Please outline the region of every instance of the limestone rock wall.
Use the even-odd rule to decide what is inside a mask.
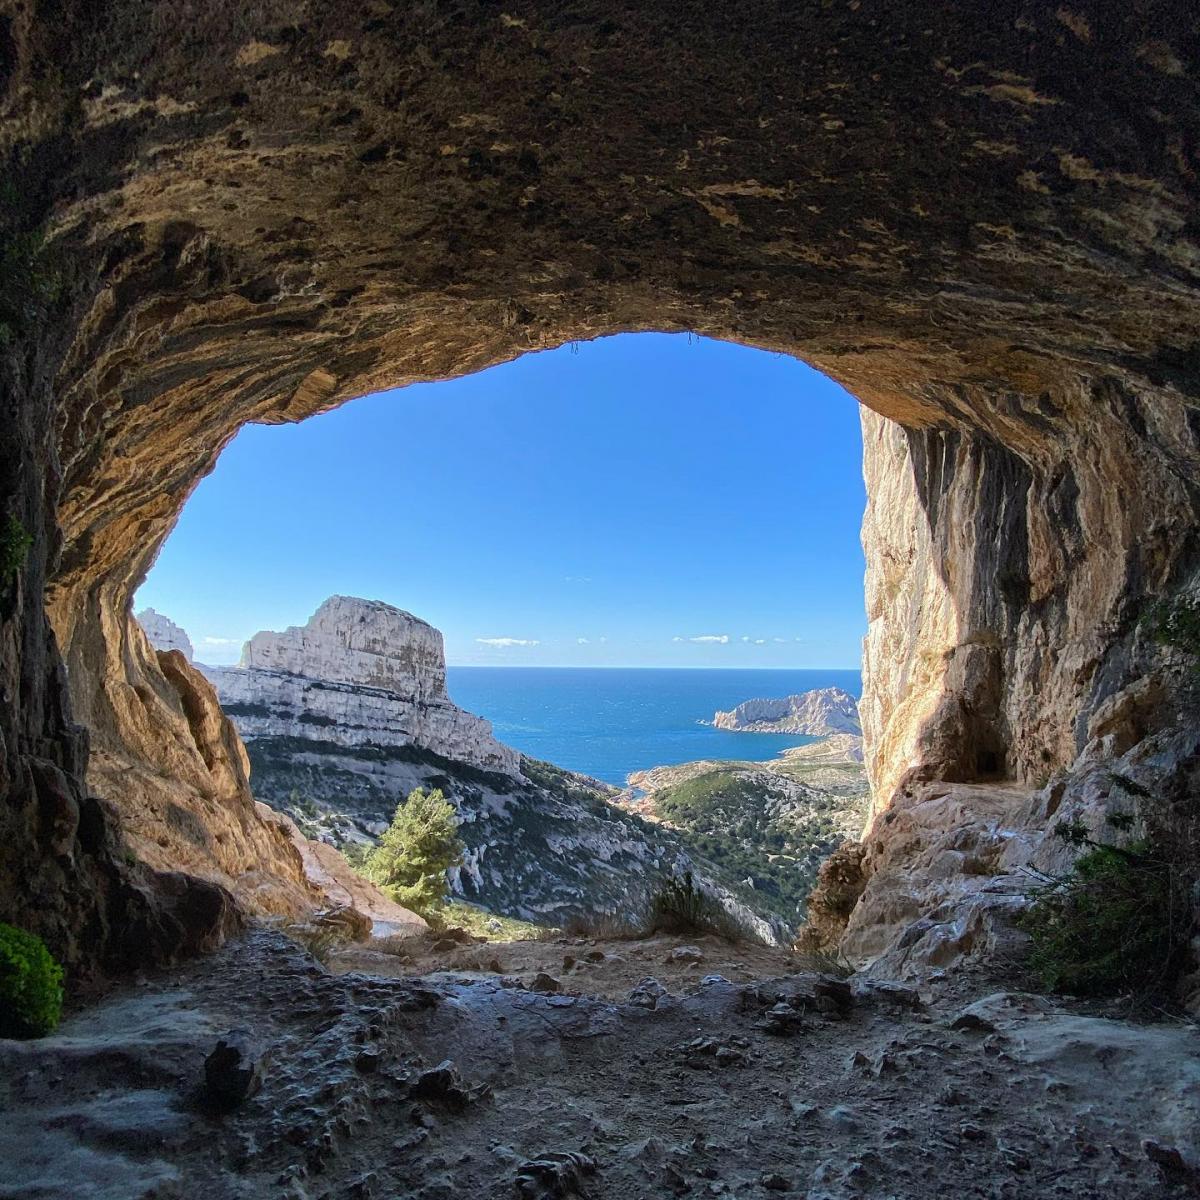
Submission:
[[[864,696],[860,706],[877,804],[885,805],[905,778],[963,781],[1005,778],[1034,785],[1073,762],[1087,745],[1089,720],[1113,695],[1137,681],[1157,678],[1170,667],[1161,650],[1138,632],[1154,597],[1188,586],[1195,575],[1200,429],[1192,408],[1170,390],[1138,390],[1129,379],[1086,377],[1052,396],[997,401],[983,431],[908,429],[863,410],[864,466],[869,500],[863,530],[869,627],[864,646]]]
[[[270,671],[385,690],[407,698],[412,704],[441,703],[446,700],[444,647],[441,632],[416,616],[380,602],[335,595],[323,602],[304,626],[290,627],[283,632],[259,631],[245,645],[239,665],[243,669]]]
[[[179,650],[156,651],[136,623],[126,626],[129,653],[158,671],[145,670],[143,677],[156,682],[154,690],[115,683],[106,693],[107,708],[121,730],[121,738],[98,742],[89,758],[87,782],[94,794],[119,798],[125,840],[138,859],[159,870],[179,870],[222,886],[249,912],[299,915],[320,905],[322,896],[305,878],[301,859],[285,832],[262,820],[249,789],[249,768],[243,743],[221,708],[213,687]]]
[[[72,959],[101,959],[139,919],[165,931],[170,897],[127,864],[107,812],[137,824],[153,779],[212,776],[198,747],[180,768],[179,695],[131,628],[129,600],[195,484],[244,422],[297,420],[373,390],[461,374],[536,349],[619,330],[688,330],[797,355],[845,384],[867,407],[869,634],[864,724],[880,805],[908,778],[1040,780],[1071,763],[1112,696],[1154,684],[1159,660],[1136,640],[1136,618],[1154,598],[1186,587],[1197,569],[1197,447],[1200,442],[1199,17],[1186,0],[1110,5],[936,3],[664,6],[521,1],[510,8],[331,4],[29,1],[0,8],[0,237],[7,276],[0,292],[0,509],[34,539],[0,595],[0,916],[41,930]],[[87,770],[89,744],[97,762],[136,765],[136,788]]]

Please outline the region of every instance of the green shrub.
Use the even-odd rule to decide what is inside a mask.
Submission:
[[[0,585],[5,585],[16,576],[23,566],[29,549],[32,544],[32,538],[18,518],[10,513],[0,531]]]
[[[560,929],[548,929],[544,936],[546,941],[558,937],[598,940],[635,940],[647,936],[649,931],[644,923],[625,916],[604,912],[594,912],[586,914],[577,914],[567,918]]]
[[[1143,838],[1121,847],[1088,839],[1077,823],[1062,824],[1056,832],[1069,843],[1088,847],[1065,876],[1049,877],[1020,923],[1034,941],[1029,963],[1050,990],[1089,996],[1131,995],[1142,998],[1167,994],[1184,967],[1191,922],[1189,886],[1177,862]],[[1130,820],[1119,815],[1113,822],[1118,828],[1127,828]]]
[[[462,862],[464,847],[457,834],[457,820],[454,808],[437,788],[428,793],[419,787],[412,791],[405,802],[398,806],[391,824],[364,862],[365,875],[399,903],[422,915],[436,911],[445,901],[447,871]]]
[[[63,971],[39,937],[0,922],[0,1037],[29,1038],[44,1036],[55,1029],[60,1018],[63,998]]]

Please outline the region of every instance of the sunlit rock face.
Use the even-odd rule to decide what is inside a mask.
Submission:
[[[842,382],[866,407],[868,641],[862,714],[877,805],[884,809],[907,781],[1042,783],[1086,750],[1091,720],[1116,696],[1161,682],[1162,704],[1137,719],[1144,738],[1181,716],[1160,652],[1137,633],[1146,606],[1194,581],[1200,453],[1200,189],[1192,149],[1200,140],[1194,5],[1175,0],[1139,5],[920,3],[786,6],[755,0],[733,6],[465,5],[447,17],[417,6],[258,4],[231,17],[225,7],[103,5],[33,0],[0,21],[0,154],[11,189],[0,232],[29,259],[23,299],[3,311],[0,511],[18,518],[35,544],[0,600],[0,908],[79,957],[102,955],[121,912],[155,910],[154,889],[135,886],[92,793],[136,822],[178,769],[204,779],[202,747],[182,748],[162,666],[138,647],[128,603],[194,485],[242,423],[297,420],[378,388],[463,374],[535,349],[620,330],[689,330],[798,356]],[[146,784],[87,773],[89,747]],[[45,225],[52,236],[47,258],[26,237]]]
[[[451,760],[515,776],[519,768],[520,754],[492,738],[490,723],[453,705],[446,692],[442,633],[413,615],[380,602],[337,596],[325,601],[306,625],[278,633],[266,631],[255,634],[246,644],[238,667],[201,667],[244,738],[281,737],[320,740],[342,746],[417,746]]]
[[[443,641],[439,631],[413,615],[383,603],[335,595],[324,602],[304,626],[290,627],[282,633],[261,630],[245,644],[239,666],[248,670],[273,671],[387,690],[418,704],[445,702],[445,667]]]

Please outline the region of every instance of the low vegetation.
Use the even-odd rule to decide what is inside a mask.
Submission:
[[[1047,876],[1031,908],[1021,920],[1033,941],[1030,964],[1049,990],[1087,996],[1130,996],[1146,1000],[1168,996],[1185,964],[1192,923],[1191,896],[1193,877],[1169,841],[1155,836],[1135,838],[1122,845],[1094,840],[1080,823],[1063,822],[1055,831],[1060,838],[1083,851],[1067,874]],[[1129,833],[1134,818],[1117,813],[1108,820],[1116,833]]]
[[[0,1037],[33,1038],[44,1036],[56,1028],[60,1018],[63,999],[63,971],[40,937],[6,924],[0,924]]]
[[[689,852],[718,868],[722,880],[752,907],[769,909],[793,925],[800,923],[821,862],[845,837],[860,818],[847,822],[846,814],[861,807],[857,800],[780,779],[778,786],[767,783],[758,775],[747,775],[731,769],[716,769],[653,793],[654,813],[679,832]]]
[[[1195,664],[1200,665],[1200,597],[1190,596],[1179,596],[1160,602],[1152,607],[1143,619],[1143,626],[1151,638],[1160,644],[1179,651],[1189,656]]]
[[[462,862],[464,847],[458,835],[455,809],[438,789],[427,791],[417,787],[397,809],[392,823],[362,862],[365,875],[399,903],[426,917],[444,907],[447,888],[446,872]]]
[[[694,936],[702,934],[712,934],[733,942],[761,940],[714,896],[697,886],[690,871],[680,876],[666,878],[650,899],[647,927],[649,933],[663,932],[679,936]]]
[[[527,921],[492,913],[476,906],[457,901],[450,901],[432,914],[431,927],[436,931],[455,928],[464,930],[474,936],[502,942],[538,939],[547,935],[547,928]]]
[[[7,585],[18,573],[24,565],[29,549],[32,544],[32,538],[18,517],[10,514],[0,528],[0,586]]]

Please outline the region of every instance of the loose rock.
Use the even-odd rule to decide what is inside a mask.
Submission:
[[[630,992],[628,998],[628,1004],[655,1010],[661,1000],[669,994],[666,988],[655,979],[651,977],[645,977]]]
[[[593,1174],[598,1170],[595,1161],[582,1152],[567,1152],[552,1152],[521,1164],[516,1175],[516,1188],[523,1200],[556,1200],[561,1197],[584,1195],[583,1178]]]
[[[204,1069],[206,1094],[213,1103],[224,1109],[232,1109],[259,1090],[262,1084],[263,1060],[248,1031],[236,1028],[224,1035],[206,1058]]]

